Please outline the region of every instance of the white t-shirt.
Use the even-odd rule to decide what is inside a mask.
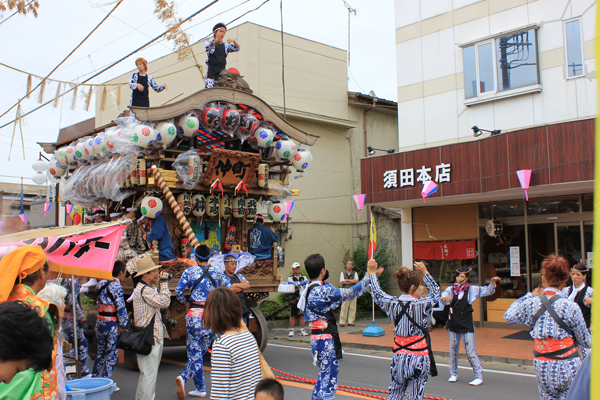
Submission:
[[[346,271],[342,271],[340,274],[340,283],[345,280],[344,276],[344,272]],[[354,272],[354,276],[353,279],[357,280],[359,279],[358,276],[357,272]]]

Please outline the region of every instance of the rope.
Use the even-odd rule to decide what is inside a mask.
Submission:
[[[380,396],[364,392],[372,392],[376,393],[389,394],[387,390],[374,389],[355,387],[343,385],[338,385],[338,389],[345,392],[356,394],[376,399],[386,400],[388,398]],[[304,383],[315,384],[318,380],[299,377],[282,371],[272,367],[270,368],[274,371],[282,375],[280,376],[275,375],[277,379]],[[422,398],[430,400],[455,400],[453,399],[434,396],[428,396],[426,395]]]

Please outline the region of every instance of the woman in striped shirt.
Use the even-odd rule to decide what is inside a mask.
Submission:
[[[428,316],[433,306],[440,298],[441,292],[439,287],[428,272],[426,266],[421,262],[417,262],[413,271],[405,267],[401,267],[393,274],[403,295],[397,297],[389,295],[381,290],[377,277],[373,275],[368,277],[373,299],[378,306],[385,312],[394,324],[394,352],[391,365],[391,382],[389,386],[389,399],[396,400],[403,400],[406,393],[406,400],[422,400],[431,369],[433,376],[437,375],[432,355],[431,345],[427,328]],[[427,288],[429,295],[423,296],[424,283]],[[376,262],[371,260],[369,265]],[[369,271],[374,268],[370,266]]]
[[[211,329],[213,333],[220,336],[213,342],[211,365],[211,388],[210,399],[215,400],[226,399],[249,400],[254,399],[254,390],[256,385],[262,378],[258,349],[254,336],[242,324],[242,315],[241,302],[237,296],[231,289],[220,287],[211,291],[206,300],[202,322],[205,329]]]

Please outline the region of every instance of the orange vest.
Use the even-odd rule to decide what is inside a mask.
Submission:
[[[41,391],[31,396],[31,400],[57,400],[57,373],[55,360],[57,351],[58,337],[60,322],[58,311],[55,305],[48,302],[38,297],[28,285],[16,284],[9,296],[8,301],[20,300],[29,305],[38,311],[41,317],[48,318],[52,323],[54,330],[53,334],[54,340],[54,347],[52,355],[53,365],[51,370],[43,371],[42,376]]]

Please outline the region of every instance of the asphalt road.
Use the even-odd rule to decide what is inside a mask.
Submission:
[[[425,393],[427,395],[459,400],[473,400],[538,399],[539,395],[532,367],[513,366],[504,364],[484,363],[484,384],[478,387],[469,386],[468,382],[473,379],[473,373],[468,363],[462,363],[459,370],[459,381],[453,384],[446,382],[449,377],[447,360],[439,359],[438,364],[439,375],[429,380]],[[351,352],[346,352],[340,366],[339,384],[343,385],[387,390],[389,382],[389,370],[391,353],[375,351],[362,351],[353,348]],[[302,377],[315,379],[319,370],[312,364],[312,359],[309,348],[299,344],[289,345],[282,341],[272,340],[263,355],[272,367]],[[160,367],[156,395],[156,400],[169,399],[176,399],[175,378],[181,371],[186,359],[186,352],[184,347],[165,348]],[[113,376],[121,390],[112,395],[112,400],[127,400],[134,399],[139,373],[128,370],[120,363],[115,368]],[[283,381],[286,399],[310,399],[312,391],[312,384]],[[338,391],[337,399],[368,398]],[[210,362],[205,358],[205,374],[210,389]],[[186,391],[194,390],[193,383],[188,381]]]

